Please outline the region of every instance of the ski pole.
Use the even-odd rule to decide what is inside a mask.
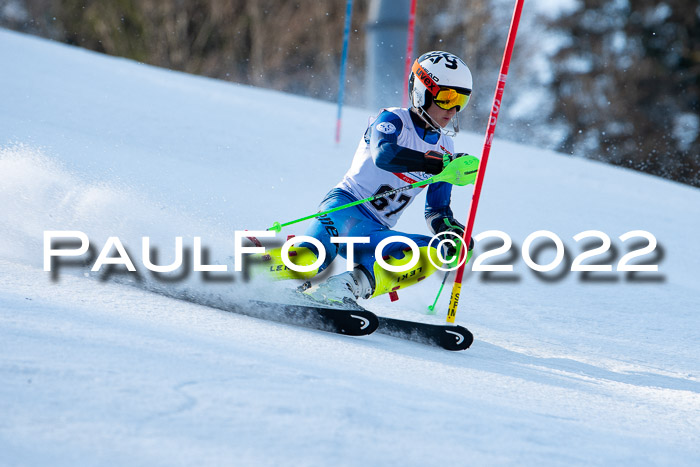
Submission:
[[[452,161],[444,168],[442,172],[425,180],[417,182],[392,190],[374,195],[364,199],[355,201],[326,211],[316,213],[294,220],[284,223],[276,222],[266,230],[280,232],[282,228],[294,224],[317,217],[378,199],[388,197],[400,192],[438,182],[444,182],[459,186],[463,186],[474,182],[480,161],[474,156],[466,155]]]
[[[436,314],[436,312],[435,308],[438,300],[447,281],[450,274],[451,270],[447,270],[449,271],[446,271],[436,297],[432,305],[429,305],[427,314]]]
[[[463,241],[468,242],[470,241],[486,168],[501,104],[507,76],[523,5],[524,0],[517,0],[514,10],[503,57],[498,81],[488,124],[482,153],[481,162],[476,180],[466,228],[464,232]],[[460,296],[461,288],[466,261],[457,270],[446,319],[448,323],[454,323]]]

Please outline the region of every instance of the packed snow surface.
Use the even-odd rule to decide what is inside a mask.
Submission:
[[[237,302],[251,296],[274,298],[284,285],[242,280],[233,273],[202,273],[183,265],[184,277],[158,279],[142,266],[142,237],[149,237],[161,265],[173,262],[175,237],[183,237],[188,259],[196,236],[206,248],[205,264],[231,266],[235,230],[258,230],[314,212],[320,199],[344,174],[373,109],[345,108],[341,144],[334,143],[335,107],[329,103],[177,73],[0,30],[0,274],[0,465],[479,465],[696,464],[700,458],[700,322],[698,318],[700,201],[699,190],[656,178],[497,139],[493,145],[474,234],[498,229],[514,241],[510,251],[484,264],[513,264],[513,272],[467,272],[456,321],[472,330],[476,339],[470,350],[454,353],[377,334],[357,339],[238,315],[201,305],[214,300]],[[110,237],[118,237],[140,272],[129,273],[122,267],[94,273],[75,264],[44,272],[44,231],[82,231],[89,237],[93,261]],[[434,323],[444,323],[450,284],[439,301],[437,316],[426,315],[443,275],[437,273],[392,303],[384,296],[362,303],[378,314]],[[560,267],[539,273],[525,263],[521,248],[530,234],[544,229],[561,238],[566,253]],[[575,241],[574,235],[591,230],[602,232],[611,239],[611,248],[583,264],[611,264],[612,272],[571,272],[573,259],[603,243],[594,237]],[[658,264],[658,271],[629,273],[616,270],[623,255],[650,243],[641,236],[622,242],[620,235],[641,229],[659,241],[653,251],[631,260],[630,264]],[[398,229],[427,233],[420,199],[406,211]],[[457,151],[480,154],[483,128],[472,128],[456,137]],[[554,243],[542,236],[527,251],[542,266],[555,259]],[[454,188],[453,207],[457,216],[466,219],[472,187]],[[478,242],[476,256],[503,243],[494,236]],[[283,234],[303,234],[306,223],[284,229]],[[484,87],[475,98],[489,99],[492,92]]]

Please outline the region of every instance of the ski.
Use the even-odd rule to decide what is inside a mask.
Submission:
[[[429,324],[378,316],[374,313],[354,303],[346,303],[343,308],[318,303],[286,303],[257,300],[247,300],[236,304],[216,302],[203,302],[187,296],[167,296],[231,312],[261,319],[351,336],[364,336],[376,332],[411,341],[436,346],[453,351],[466,350],[473,342],[473,334],[463,326]]]
[[[378,328],[379,322],[378,317],[373,313],[360,307],[354,303],[348,303],[328,304],[310,301],[299,302],[299,297],[292,297],[289,303],[249,299],[232,302],[218,298],[209,298],[195,297],[185,293],[174,293],[159,289],[149,289],[150,291],[167,297],[192,303],[224,311],[260,319],[352,336],[362,336],[371,334]]]
[[[379,324],[378,316],[368,310],[353,307],[352,309],[326,307],[322,305],[315,305],[289,304],[252,300],[243,305],[239,306],[237,311],[243,314],[275,321],[341,334],[353,336],[360,336],[369,335],[377,329]]]
[[[469,330],[464,327],[456,325],[445,325],[429,324],[397,319],[383,317],[379,316],[379,327],[377,332],[383,334],[425,344],[441,347],[447,350],[454,351],[466,350],[472,343],[474,339],[473,335]]]
[[[471,332],[463,326],[430,324],[377,316],[372,312],[354,303],[348,303],[346,308],[336,308],[322,304],[290,304],[251,300],[245,306],[245,310],[240,309],[236,310],[240,313],[280,322],[352,336],[364,336],[375,332],[423,344],[431,345],[452,351],[466,350],[473,342],[474,338]]]

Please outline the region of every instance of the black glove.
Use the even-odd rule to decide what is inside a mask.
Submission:
[[[437,232],[438,241],[447,240],[451,240],[451,242],[444,242],[445,253],[444,257],[447,261],[453,258],[456,262],[457,247],[461,244],[461,238],[463,237],[465,227],[460,223],[451,217],[444,217],[434,230]],[[468,248],[468,251],[472,251],[474,247],[474,241],[471,237]]]
[[[423,172],[434,175],[439,174],[443,169],[445,165],[444,160],[444,155],[437,151],[431,150],[424,153],[424,165]]]
[[[429,150],[424,155],[424,172],[435,175],[440,173],[452,161],[460,157],[469,155],[465,153],[457,153],[453,154],[445,153],[444,154],[434,150]]]

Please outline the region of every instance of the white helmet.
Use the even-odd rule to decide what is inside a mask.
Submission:
[[[442,51],[432,51],[422,55],[414,62],[409,79],[409,94],[412,107],[419,109],[426,109],[442,89],[453,89],[460,94],[459,107],[458,111],[462,111],[468,102],[472,89],[472,75],[466,63],[455,55]]]

